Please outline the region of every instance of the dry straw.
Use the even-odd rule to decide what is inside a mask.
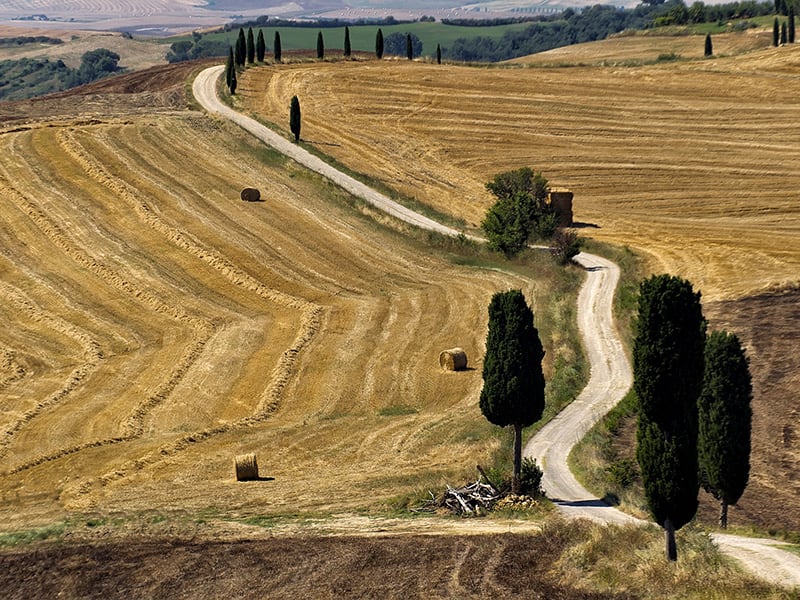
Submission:
[[[237,455],[234,460],[236,476],[237,481],[245,481],[258,479],[258,468],[255,453],[248,453],[250,454]]]
[[[440,366],[444,369],[450,371],[456,371],[465,370],[467,366],[467,357],[465,351],[460,348],[452,348],[441,352],[439,358]]]

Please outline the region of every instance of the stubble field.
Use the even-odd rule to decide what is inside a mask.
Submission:
[[[289,99],[298,94],[303,112],[303,138],[357,171],[366,173],[476,228],[491,200],[483,186],[495,173],[526,165],[542,171],[553,185],[568,187],[575,193],[575,217],[583,236],[630,247],[642,255],[652,272],[667,272],[687,277],[701,293],[712,327],[727,327],[741,335],[750,353],[755,384],[753,464],[750,488],[741,502],[739,519],[773,529],[800,529],[795,510],[800,504],[799,451],[796,439],[799,382],[796,377],[797,282],[800,271],[800,170],[800,134],[794,124],[800,104],[800,48],[789,46],[722,58],[640,66],[579,66],[588,52],[578,46],[571,67],[487,69],[401,62],[308,64],[252,69],[241,81],[239,104],[287,128]],[[608,55],[614,42],[620,59],[629,56],[628,44],[641,44],[634,38],[605,42]],[[720,39],[720,46],[738,47],[745,42]]]

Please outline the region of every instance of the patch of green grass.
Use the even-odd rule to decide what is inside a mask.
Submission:
[[[378,416],[389,417],[411,415],[419,412],[418,408],[406,405],[393,405],[384,407],[378,411]]]
[[[70,524],[66,521],[55,523],[42,527],[0,534],[0,547],[11,547],[29,544],[40,541],[57,539],[61,537],[68,528]]]

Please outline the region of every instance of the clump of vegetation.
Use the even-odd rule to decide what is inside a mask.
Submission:
[[[184,40],[172,43],[169,51],[166,56],[168,62],[173,63],[209,57],[221,57],[226,55],[229,47],[229,43],[223,40],[207,39],[197,32],[192,32],[192,40]]]
[[[535,459],[526,457],[522,460],[520,476],[520,491],[522,494],[536,498],[544,495],[545,491],[541,487],[543,472],[537,463]]]

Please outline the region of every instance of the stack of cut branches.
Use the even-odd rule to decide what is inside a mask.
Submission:
[[[414,511],[421,512],[435,512],[440,509],[446,509],[456,515],[473,516],[485,514],[502,495],[494,486],[478,481],[460,488],[454,488],[448,485],[446,491],[437,499],[431,492],[431,498]]]

